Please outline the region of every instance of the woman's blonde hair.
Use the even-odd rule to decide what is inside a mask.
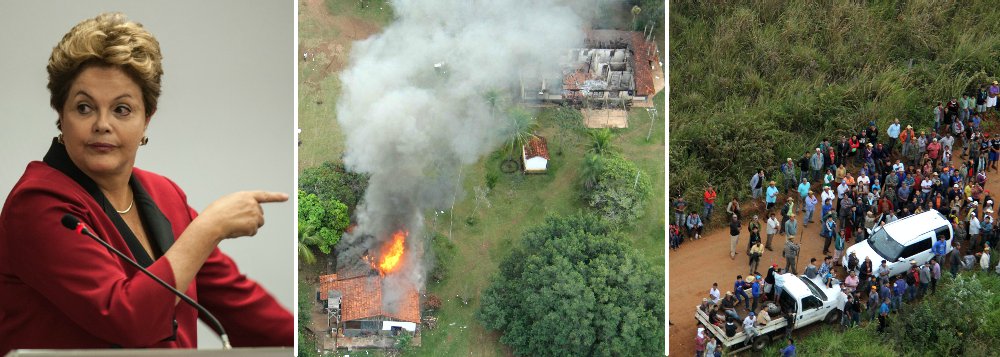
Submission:
[[[158,98],[161,89],[162,59],[158,42],[141,24],[130,21],[122,13],[102,13],[94,18],[85,20],[73,27],[53,49],[47,67],[49,78],[48,88],[51,94],[50,105],[59,113],[67,99],[71,85],[82,70],[91,65],[117,67],[128,73],[141,89],[146,117],[150,116],[156,110]]]

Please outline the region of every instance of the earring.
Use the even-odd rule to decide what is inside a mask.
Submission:
[[[147,145],[149,140],[148,136],[145,136],[141,139],[140,144],[142,146],[143,146]]]
[[[63,135],[61,132],[57,137],[57,142],[64,145]]]

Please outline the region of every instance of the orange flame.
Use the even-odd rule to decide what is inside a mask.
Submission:
[[[389,244],[387,252],[382,255],[381,260],[378,266],[380,271],[383,275],[391,272],[399,265],[404,251],[404,245],[405,239],[408,234],[406,231],[398,231],[393,234],[393,238],[390,244]]]

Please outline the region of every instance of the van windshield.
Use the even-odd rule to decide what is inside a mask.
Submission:
[[[887,234],[885,228],[873,233],[868,242],[874,251],[888,261],[895,261],[899,256],[904,247]]]

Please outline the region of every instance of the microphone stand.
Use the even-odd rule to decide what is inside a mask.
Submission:
[[[222,343],[223,349],[228,350],[232,349],[229,339],[221,323],[205,308],[183,293],[150,272],[132,259],[92,233],[78,218],[69,214],[65,214],[62,219],[62,224],[67,228],[89,237],[96,241],[135,267],[158,283],[172,292],[182,300],[199,311],[217,331]]]

